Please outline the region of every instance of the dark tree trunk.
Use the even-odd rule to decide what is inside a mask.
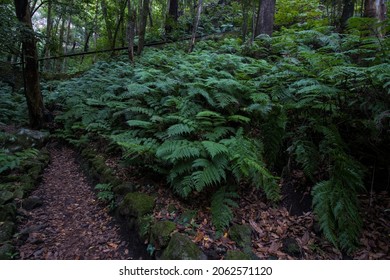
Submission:
[[[170,0],[169,3],[168,16],[167,14],[165,25],[165,30],[166,34],[170,34],[173,30],[173,26],[177,23],[178,19],[178,0]]]
[[[197,12],[195,17],[194,22],[192,33],[192,37],[190,43],[189,49],[189,53],[191,53],[193,50],[195,46],[196,35],[200,20],[201,13],[203,4],[203,0],[199,0],[198,6],[197,8]]]
[[[120,12],[118,21],[117,22],[114,34],[112,41],[111,49],[112,48],[114,50],[116,46],[116,42],[119,31],[120,28],[124,17],[127,4],[128,3],[126,2],[131,0],[126,0],[121,4],[123,4],[120,8]]]
[[[40,91],[39,80],[38,63],[35,37],[32,26],[30,8],[28,4],[28,0],[15,0],[16,15],[19,21],[29,30],[22,35],[22,47],[24,59],[25,61],[24,72],[25,94],[28,107],[30,124],[31,128],[36,129],[40,129],[44,124],[44,108],[42,96]]]
[[[266,34],[271,36],[273,32],[274,17],[275,11],[275,4],[276,0],[260,0],[260,3],[258,12],[256,28],[255,32],[255,36],[257,36],[261,34]]]
[[[247,1],[243,0],[242,3],[243,22],[242,25],[242,38],[245,42],[248,31],[248,27],[249,15],[250,5],[249,1]]]
[[[139,56],[142,52],[144,47],[145,41],[145,35],[146,31],[147,19],[149,12],[149,0],[143,0],[141,16],[140,20],[139,33],[139,40],[137,53],[138,53]]]
[[[129,59],[133,64],[134,62],[134,47],[135,29],[136,13],[135,9],[132,8],[131,4],[131,0],[129,0],[127,4],[128,8],[128,28],[127,32],[128,42],[128,53]]]
[[[340,20],[340,29],[341,31],[345,30],[347,23],[348,19],[352,17],[353,17],[354,13],[355,5],[355,0],[344,0],[344,4],[341,17]]]

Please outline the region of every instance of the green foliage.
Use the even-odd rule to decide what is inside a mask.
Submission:
[[[17,168],[21,166],[25,161],[31,158],[36,158],[39,152],[38,150],[31,148],[33,149],[26,149],[21,151],[15,152],[10,152],[9,150],[5,149],[0,149],[0,174],[8,170],[12,170]]]
[[[233,213],[230,207],[238,207],[238,205],[233,199],[238,197],[237,193],[233,192],[227,192],[225,188],[221,188],[213,194],[211,201],[211,211],[213,222],[213,224],[217,230],[217,236],[223,234],[222,230],[228,227],[230,222],[233,218]]]
[[[242,187],[251,186],[262,189],[270,201],[278,201],[280,194],[275,170],[280,170],[287,164],[302,169],[313,186],[314,210],[327,237],[336,246],[347,251],[352,250],[358,241],[361,224],[358,212],[358,194],[363,191],[364,169],[357,160],[367,163],[374,157],[385,165],[388,157],[390,90],[389,42],[387,37],[361,36],[362,31],[350,25],[350,34],[340,35],[325,27],[309,30],[284,30],[271,37],[257,39],[252,46],[241,47],[237,39],[229,38],[219,42],[211,41],[198,42],[197,51],[187,55],[173,46],[163,50],[149,49],[138,60],[135,66],[120,61],[99,63],[79,78],[61,83],[53,92],[45,92],[48,100],[64,104],[65,113],[56,119],[63,124],[60,136],[76,144],[85,145],[94,139],[102,137],[110,141],[112,146],[121,149],[124,163],[141,165],[165,176],[168,183],[177,194],[189,200],[199,192],[210,194],[214,225],[220,233],[229,225],[232,218],[231,208],[234,204],[235,193]],[[240,186],[233,193],[226,188],[230,185]]]
[[[110,184],[97,184],[94,189],[98,191],[97,198],[98,196],[98,200],[102,201],[108,204],[111,211],[112,210],[115,208],[114,194],[112,190],[112,185]]]

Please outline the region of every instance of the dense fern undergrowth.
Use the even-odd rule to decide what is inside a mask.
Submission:
[[[240,188],[252,186],[262,189],[269,201],[276,202],[281,198],[279,180],[283,170],[301,168],[312,185],[313,207],[325,236],[338,248],[350,252],[357,245],[362,223],[359,213],[358,194],[366,191],[365,176],[371,165],[376,164],[386,166],[389,155],[390,80],[389,39],[378,36],[367,36],[363,24],[358,20],[351,23],[350,35],[341,35],[326,27],[305,31],[283,30],[273,37],[261,36],[250,46],[233,37],[218,41],[198,42],[195,52],[188,54],[181,50],[186,48],[177,44],[163,49],[148,49],[133,67],[125,59],[98,63],[80,77],[54,85],[46,83],[44,89],[46,103],[62,105],[64,113],[56,118],[64,126],[57,134],[76,145],[86,145],[98,137],[108,140],[112,147],[120,148],[126,164],[140,164],[166,176],[167,184],[180,196],[189,200],[196,193],[204,192],[211,197],[211,211],[216,229],[221,232],[229,226]]]

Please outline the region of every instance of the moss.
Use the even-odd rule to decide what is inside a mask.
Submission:
[[[251,257],[247,254],[239,250],[232,250],[227,252],[225,260],[251,260]]]
[[[125,182],[123,183],[116,185],[118,186],[113,187],[113,192],[118,195],[125,195],[131,192],[133,192],[135,191],[135,187],[133,183],[129,182]]]
[[[10,244],[7,243],[1,246],[0,247],[0,260],[11,260],[13,258],[15,250],[13,246]]]
[[[155,246],[157,248],[162,248],[167,246],[170,239],[170,236],[172,232],[176,229],[176,225],[174,222],[170,221],[160,221],[156,223],[151,227],[151,241]]]
[[[4,221],[6,222],[0,222],[0,243],[2,243],[11,239],[16,228],[14,223],[9,221]]]
[[[2,190],[4,191],[0,191],[0,205],[2,205],[8,202],[13,199],[14,195],[13,193],[7,190]]]
[[[154,208],[154,200],[155,198],[146,194],[137,192],[133,192],[135,193],[130,193],[126,195],[123,201],[119,207],[119,210],[122,215],[127,215],[139,217],[143,216],[152,212]]]
[[[184,210],[180,217],[178,221],[181,224],[187,224],[192,222],[190,221],[196,217],[197,211],[193,210],[189,210],[187,209],[185,210]]]
[[[162,254],[161,259],[166,260],[203,260],[207,258],[200,249],[190,240],[188,236],[178,233],[172,234],[172,236],[167,247]]]
[[[175,204],[169,204],[167,208],[168,213],[171,213],[176,211],[177,210]]]
[[[0,206],[0,222],[10,220],[14,220],[14,219],[16,215],[16,205],[13,203],[7,203],[9,204],[1,205]]]
[[[251,247],[251,230],[250,226],[246,225],[238,225],[236,224],[231,227],[229,232],[230,236],[231,239],[236,242],[238,246],[242,248],[246,248]]]

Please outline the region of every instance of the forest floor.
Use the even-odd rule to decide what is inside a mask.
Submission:
[[[129,238],[125,238],[122,234],[119,226],[110,215],[108,209],[98,201],[92,187],[76,162],[76,153],[67,147],[49,147],[51,160],[43,175],[42,182],[31,195],[42,199],[42,206],[29,211],[25,211],[18,229],[18,237],[17,242],[19,253],[21,259],[116,259],[133,259],[137,251],[129,243]]]
[[[16,240],[20,259],[141,259],[148,258],[143,242],[139,242],[121,227],[117,221],[110,215],[108,207],[99,202],[92,186],[77,162],[77,153],[68,147],[49,144],[51,160],[42,177],[42,181],[32,195],[42,199],[42,206],[30,211],[23,210]],[[234,224],[248,224],[252,229],[251,247],[253,254],[260,259],[390,259],[389,241],[390,237],[390,224],[389,219],[390,199],[387,193],[379,193],[370,197],[366,195],[360,197],[364,225],[359,247],[353,254],[345,255],[331,245],[320,232],[314,216],[310,209],[309,193],[298,186],[302,178],[297,170],[294,176],[281,189],[288,187],[289,191],[284,191],[285,200],[279,205],[269,205],[261,190],[245,188],[235,212]],[[153,182],[153,178],[131,167],[125,168],[121,166],[119,158],[112,157],[107,160],[106,164],[115,169],[119,178],[124,181],[131,181],[145,186],[141,191],[157,194],[155,211],[153,215],[155,220],[171,220],[176,222],[179,216],[189,209],[197,212],[190,223],[183,224],[177,223],[176,231],[186,234],[205,252],[209,259],[223,259],[227,250],[234,250],[239,247],[230,237],[230,232],[226,231],[222,237],[216,237],[212,223],[206,197],[198,196],[196,206],[176,198],[161,179]]]

